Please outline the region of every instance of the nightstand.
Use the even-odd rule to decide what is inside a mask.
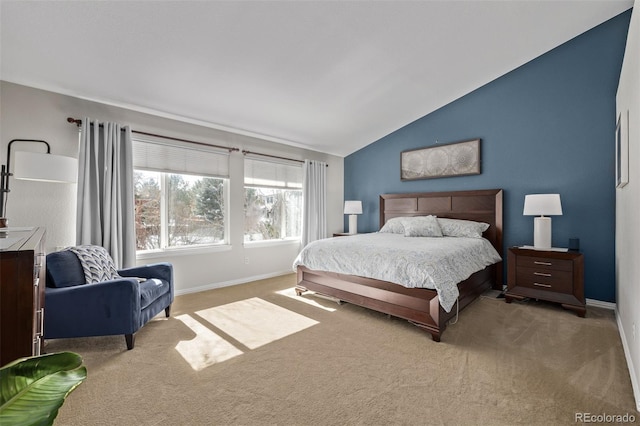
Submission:
[[[570,251],[564,252],[526,249],[515,247],[508,248],[507,261],[508,286],[505,296],[505,301],[510,304],[513,299],[521,300],[525,298],[531,298],[560,303],[564,308],[573,310],[582,318],[586,313],[586,306],[584,294],[584,258],[581,253]]]
[[[333,233],[333,237],[348,236],[352,235],[356,235],[357,234],[343,233]]]

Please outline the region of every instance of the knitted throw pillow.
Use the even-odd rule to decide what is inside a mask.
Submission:
[[[81,263],[87,283],[96,283],[121,278],[116,269],[113,260],[107,250],[101,246],[89,245],[82,245],[66,248],[77,256]]]

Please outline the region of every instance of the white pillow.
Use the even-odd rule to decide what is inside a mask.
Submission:
[[[435,216],[430,215],[428,216],[412,217],[406,218],[402,222],[404,229],[404,237],[442,237],[443,235],[441,228]]]
[[[443,236],[480,238],[482,237],[482,233],[488,229],[490,225],[486,223],[466,220],[443,218],[437,218],[438,223],[439,223]]]
[[[397,218],[392,218],[387,221],[379,231],[381,233],[385,233],[404,234],[404,228],[402,220],[406,218],[400,217],[395,217]]]

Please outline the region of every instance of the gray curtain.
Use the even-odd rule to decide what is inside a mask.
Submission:
[[[327,201],[326,188],[326,163],[322,162],[305,160],[303,168],[303,222],[302,243],[303,247],[313,241],[326,238],[327,234],[326,205]]]
[[[103,246],[111,255],[118,269],[135,265],[135,228],[131,132],[128,126],[122,127],[116,123],[92,121],[85,117],[82,121],[78,173],[78,187],[76,241],[78,245],[89,244]]]

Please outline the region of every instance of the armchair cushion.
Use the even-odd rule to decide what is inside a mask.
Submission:
[[[170,285],[168,281],[154,278],[151,278],[139,283],[140,299],[140,308],[143,309],[147,307],[162,295],[166,293],[170,293]]]
[[[64,251],[54,252],[47,255],[46,287],[61,288],[82,285],[86,283],[84,272],[82,266],[77,257],[74,253],[68,250],[62,250]]]
[[[118,271],[122,278],[130,277],[143,278],[147,280],[140,283],[141,308],[144,309],[161,295],[168,294],[171,301],[173,301],[174,296],[173,283],[173,272],[172,265],[166,262],[138,266],[124,269]]]

